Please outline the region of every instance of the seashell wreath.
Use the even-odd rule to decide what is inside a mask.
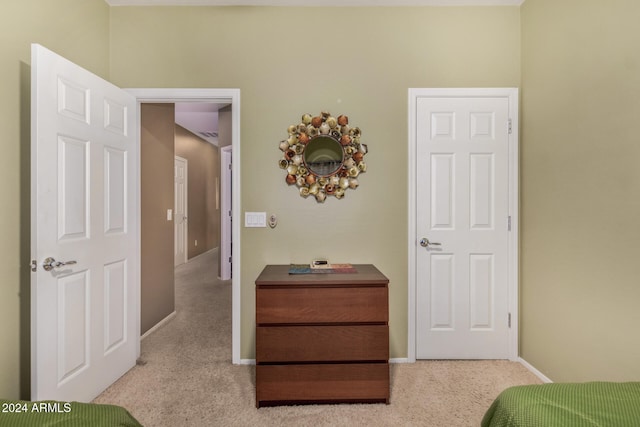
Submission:
[[[327,196],[335,196],[338,200],[343,197],[348,188],[354,189],[359,186],[358,175],[366,170],[366,164],[363,159],[368,150],[367,145],[360,142],[361,130],[357,127],[350,127],[348,117],[344,115],[333,117],[329,112],[323,111],[320,115],[313,117],[309,114],[302,114],[301,123],[288,126],[288,138],[280,142],[279,147],[283,153],[283,157],[279,162],[279,166],[287,172],[285,179],[288,184],[297,186],[301,197],[314,196],[317,202],[324,202]],[[337,169],[326,175],[317,173],[308,165],[304,155],[306,146],[317,137],[331,137],[342,147],[343,155],[342,161]]]

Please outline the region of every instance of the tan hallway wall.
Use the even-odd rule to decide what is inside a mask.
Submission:
[[[175,154],[188,160],[188,258],[192,258],[200,254],[219,246],[220,215],[218,197],[219,187],[219,155],[218,148],[180,126],[176,125]]]
[[[174,273],[174,220],[167,220],[167,209],[174,210],[174,147],[175,135],[174,104],[141,104],[141,145],[140,149],[141,165],[140,169],[141,183],[141,328],[142,335],[175,310]]]

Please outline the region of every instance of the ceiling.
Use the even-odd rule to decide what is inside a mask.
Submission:
[[[202,102],[183,102],[175,104],[175,123],[190,131],[199,137],[217,146],[218,146],[218,110],[230,104],[221,104]]]
[[[317,7],[326,6],[417,6],[502,6],[506,5],[517,6],[521,5],[525,0],[105,0],[110,6],[313,6]]]

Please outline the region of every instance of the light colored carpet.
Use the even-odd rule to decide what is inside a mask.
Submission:
[[[135,367],[93,401],[124,406],[146,427],[253,426],[442,426],[479,426],[482,416],[494,398],[504,389],[513,385],[537,383],[542,382],[520,364],[507,361],[420,361],[414,364],[391,364],[391,401],[390,405],[380,404],[283,406],[255,409],[255,367],[231,365],[231,281],[217,281],[217,251],[213,250],[197,257],[176,269],[176,316],[166,325],[144,339],[141,345],[141,358],[144,364]]]

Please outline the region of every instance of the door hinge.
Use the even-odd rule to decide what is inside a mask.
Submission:
[[[508,328],[511,328],[511,313],[508,313]]]
[[[228,262],[231,263],[232,261],[232,257],[229,257]]]
[[[36,272],[37,270],[37,261],[35,260],[31,260],[30,267],[32,272]]]
[[[512,227],[512,223],[511,216],[508,216],[508,231],[511,231]]]
[[[512,119],[508,119],[508,134],[512,134]]]

